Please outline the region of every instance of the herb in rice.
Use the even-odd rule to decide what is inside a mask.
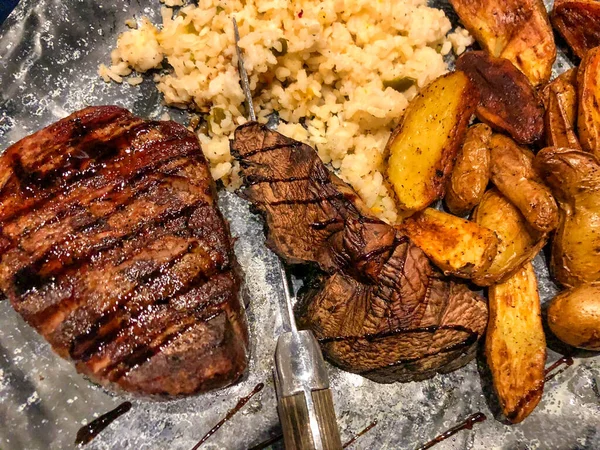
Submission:
[[[306,0],[286,1],[282,0],[250,1],[202,0],[196,5],[183,6],[181,0],[166,0],[162,12],[162,25],[156,26],[145,18],[133,29],[121,34],[112,55],[112,66],[101,65],[98,73],[106,80],[120,82],[134,73],[128,81],[133,84],[140,83],[139,73],[163,67],[163,59],[168,63],[168,69],[154,76],[167,104],[196,110],[205,114],[206,126],[199,129],[198,135],[211,166],[212,177],[233,189],[239,185],[238,168],[230,155],[229,139],[236,127],[245,122],[244,96],[240,87],[231,17],[235,16],[240,28],[242,48],[260,122],[266,122],[269,114],[276,110],[283,121],[279,126],[279,132],[314,146],[323,161],[330,164],[347,183],[351,184],[374,214],[391,223],[398,218],[392,194],[382,175],[385,145],[408,103],[420,88],[447,71],[444,58],[452,49],[460,54],[473,40],[462,28],[450,33],[451,25],[443,11],[427,6],[426,0]]]

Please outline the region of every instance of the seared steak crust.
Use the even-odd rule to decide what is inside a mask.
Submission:
[[[195,135],[174,122],[156,122],[139,119],[120,107],[88,107],[12,145],[0,158],[0,218],[1,234],[0,287],[18,313],[44,336],[60,356],[74,360],[77,370],[106,385],[115,385],[129,391],[150,394],[183,395],[224,386],[241,378],[247,363],[247,331],[243,310],[238,297],[239,281],[228,228],[215,203],[214,185]]]
[[[314,331],[327,358],[340,367],[381,382],[406,381],[426,378],[462,366],[473,357],[475,344],[484,332],[487,322],[487,306],[484,300],[463,285],[448,280],[435,270],[422,251],[396,229],[371,216],[349,186],[327,170],[313,149],[256,123],[249,123],[236,131],[231,153],[240,161],[245,184],[241,192],[265,218],[269,246],[289,264],[316,263],[323,273],[316,286],[305,295],[296,311],[299,324]]]

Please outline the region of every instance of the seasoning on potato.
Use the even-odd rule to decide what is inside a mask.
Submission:
[[[516,206],[515,206],[495,188],[486,192],[473,214],[473,220],[481,226],[495,232],[499,240],[497,253],[490,267],[482,273],[474,277],[473,282],[481,286],[488,286],[506,280],[525,263],[531,261],[536,256],[546,243],[548,235],[532,228]]]
[[[468,129],[464,143],[458,153],[454,167],[446,186],[446,194],[444,199],[447,207],[451,212],[459,216],[463,216],[471,211],[481,200],[489,182],[490,170],[490,153],[489,144],[492,134],[491,128],[484,124],[476,124]]]
[[[542,98],[546,108],[544,120],[545,126],[545,138],[547,146],[562,147],[574,149],[582,149],[575,131],[575,126],[577,115],[577,69],[570,69],[545,86],[542,93]]]
[[[447,275],[452,275],[463,278],[471,278],[485,271],[491,264],[497,252],[498,240],[494,232],[475,223],[431,208],[427,208],[404,221],[399,227],[431,260],[438,267]]]
[[[508,137],[498,134],[494,134],[491,139],[491,179],[501,193],[512,202],[520,211],[532,227],[541,232],[550,232],[558,226],[558,207],[550,189],[540,182],[533,168],[534,153],[526,148],[519,146]]]
[[[466,73],[479,91],[480,101],[475,113],[482,122],[486,123],[496,130],[506,132],[521,144],[530,144],[536,142],[544,135],[544,105],[526,76],[521,72],[507,59],[493,57],[482,51],[465,52],[457,61],[456,67]]]
[[[421,92],[409,105],[404,115],[402,122],[391,135],[386,150],[389,155],[387,174],[389,181],[393,187],[399,209],[406,211],[420,211],[443,196],[447,179],[452,170],[457,151],[465,136],[468,124],[477,104],[477,94],[469,79],[463,72],[457,71],[438,78],[426,87]]]
[[[572,289],[561,292],[552,300],[547,312],[549,328],[562,341],[574,347],[595,351],[600,351],[600,284],[585,284]]]
[[[553,10],[551,16],[551,21],[554,26],[565,39],[573,51],[579,58],[583,58],[587,52],[592,48],[600,45],[600,2],[597,0],[555,0]]]
[[[600,162],[591,153],[568,149],[546,148],[538,153],[534,161],[534,167],[551,189],[558,202],[560,210],[560,221],[553,239],[551,269],[556,280],[567,288],[600,280]]]
[[[596,47],[588,52],[581,63],[578,73],[578,112],[577,127],[582,148],[586,151],[593,153],[596,157],[600,158],[600,47]]]
[[[509,60],[526,75],[534,86],[545,83],[550,79],[552,66],[556,57],[556,49],[554,38],[545,7],[542,0],[483,0],[479,1],[467,0],[449,0],[464,25],[486,51],[492,56],[505,58]]]
[[[527,263],[504,282],[489,288],[489,303],[490,313],[485,345],[486,359],[492,375],[494,388],[497,394],[503,412],[507,419],[513,423],[518,423],[527,417],[540,401],[544,386],[546,351],[546,342],[542,322],[539,297],[535,273],[531,263]]]

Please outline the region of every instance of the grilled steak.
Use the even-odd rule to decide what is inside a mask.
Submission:
[[[121,108],[108,106],[84,109],[12,145],[0,158],[0,288],[23,318],[47,339],[59,356],[72,359],[78,370],[99,383],[145,394],[184,395],[220,387],[239,380],[246,368],[248,339],[245,317],[238,295],[239,281],[228,228],[216,205],[214,188],[208,168],[195,135],[174,122],[144,121]]]
[[[487,306],[484,300],[463,285],[448,280],[435,270],[422,251],[398,230],[370,216],[351,188],[328,170],[311,148],[253,122],[238,128],[231,150],[240,162],[245,183],[241,192],[265,218],[269,246],[289,264],[314,263],[321,269],[322,275],[301,301],[296,311],[299,324],[314,331],[327,358],[341,368],[381,382],[404,381],[422,379],[460,367],[473,357],[476,342],[483,333],[487,323]]]

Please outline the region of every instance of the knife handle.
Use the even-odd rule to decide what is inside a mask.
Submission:
[[[287,450],[341,450],[342,446],[333,404],[332,394],[330,388],[321,390],[311,391],[312,405],[322,445],[318,445],[313,435],[314,433],[311,427],[309,409],[304,393],[300,393],[279,399],[279,410],[280,420],[283,432],[285,448]]]

